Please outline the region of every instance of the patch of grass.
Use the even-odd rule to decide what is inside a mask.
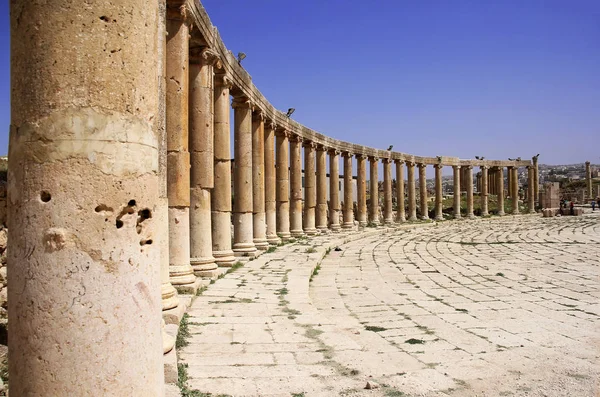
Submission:
[[[300,315],[301,313],[301,312],[295,309],[292,309],[285,307],[282,311],[287,314],[294,316],[296,315]]]
[[[319,263],[314,269],[310,277],[309,282],[311,282],[312,281],[314,276],[318,275],[319,271],[321,267],[321,266]]]
[[[497,275],[495,276],[504,277],[505,277],[504,273],[500,272],[499,272],[495,274]]]
[[[324,256],[325,256],[329,255],[331,251],[331,247],[330,247],[328,248],[327,248]]]
[[[207,286],[203,286],[197,290],[196,295],[196,296],[200,296],[201,295],[207,290]],[[211,282],[213,281],[212,279]]]
[[[231,273],[235,271],[244,266],[244,263],[240,261],[239,261],[232,265],[232,267],[227,270],[227,274]]]
[[[277,247],[275,246],[271,246],[267,249],[266,253],[272,253],[276,251]]]
[[[306,249],[306,253],[315,253],[316,251],[316,250],[313,245],[312,247],[310,247]]]
[[[285,287],[282,288],[278,290],[276,290],[277,295],[283,296],[288,294],[289,292],[289,290]]]
[[[178,363],[178,378],[177,385],[181,392],[181,397],[211,397],[214,395],[210,393],[205,393],[200,391],[196,389],[190,389],[188,385],[188,374],[187,372],[188,364],[184,363]],[[214,397],[231,397],[230,395],[220,394]]]
[[[381,332],[387,330],[386,328],[377,326],[365,326],[365,329],[368,331],[377,332]]]
[[[455,310],[460,312],[467,313],[468,311],[467,309],[457,308],[455,308]]]
[[[305,397],[305,393],[303,392],[299,393],[291,393],[291,397]]]
[[[179,325],[178,333],[176,337],[176,349],[179,349],[188,345],[189,343],[187,339],[191,336],[189,329],[188,318],[189,320],[189,316],[186,312],[182,318]]]
[[[319,335],[323,333],[323,331],[317,329],[311,328],[307,328],[305,334],[306,337],[313,339],[317,338]]]
[[[414,344],[422,344],[426,343],[423,341],[425,340],[412,338],[407,340],[406,339],[405,343],[413,345]]]

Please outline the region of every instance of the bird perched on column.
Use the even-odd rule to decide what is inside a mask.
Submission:
[[[387,150],[387,151],[391,151],[393,149],[393,145],[390,145]]]

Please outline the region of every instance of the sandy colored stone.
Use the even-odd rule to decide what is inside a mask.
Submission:
[[[276,135],[276,222],[277,234],[281,239],[286,240],[291,237],[290,230],[289,216],[290,212],[289,193],[289,134],[283,130],[277,130]]]
[[[379,179],[378,172],[378,165],[379,159],[372,157],[369,158],[370,172],[370,180],[369,193],[370,197],[369,214],[369,222],[375,225],[379,225],[379,191],[378,183]]]
[[[343,205],[343,219],[342,228],[354,228],[354,220],[353,207],[354,203],[353,196],[353,189],[352,166],[352,155],[347,152],[342,153],[343,159],[344,180]]]
[[[326,162],[327,156],[326,149],[322,146],[318,146],[316,154],[316,180],[317,184],[316,186],[317,196],[316,219],[316,228],[320,231],[325,233],[328,229],[328,219],[327,214],[328,210],[327,199],[327,179]]]
[[[304,232],[308,235],[313,235],[317,233],[316,224],[316,207],[317,203],[316,174],[316,152],[315,154],[316,146],[313,142],[306,142],[304,145],[304,206],[303,219],[303,226]]]
[[[290,234],[294,237],[299,237],[305,235],[302,226],[303,202],[302,179],[302,157],[301,153],[302,147],[302,139],[297,136],[292,136],[290,139],[290,218]]]
[[[367,158],[362,155],[357,155],[357,218],[359,225],[363,227],[366,226],[368,221],[366,191],[367,191],[366,186],[366,162]]]
[[[336,150],[329,150],[329,184],[329,228],[333,231],[338,231],[340,228],[340,209],[339,186],[339,156],[340,152]]]

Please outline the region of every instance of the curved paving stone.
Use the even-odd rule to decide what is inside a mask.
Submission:
[[[255,260],[213,284],[190,308],[190,345],[180,351],[181,360],[189,364],[190,386],[206,392],[236,395],[285,396],[304,392],[306,396],[365,395],[456,396],[518,395],[541,396],[591,396],[598,387],[600,322],[598,259],[600,252],[600,223],[596,213],[580,217],[544,218],[529,216],[494,218],[487,220],[432,223],[395,229],[368,229],[367,233],[332,234],[290,244]],[[363,390],[367,380],[380,384],[377,390]],[[343,251],[325,254],[327,248],[339,245]],[[320,262],[320,272],[309,282],[312,270]]]

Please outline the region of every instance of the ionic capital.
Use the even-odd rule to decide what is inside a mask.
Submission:
[[[443,164],[439,163],[437,164],[435,164],[433,165],[435,169],[441,169],[445,166]]]
[[[349,158],[353,157],[353,154],[348,151],[345,151],[341,153],[342,157],[346,158],[351,157]]]
[[[473,169],[473,165],[470,164],[468,165],[463,166],[464,168],[468,170],[472,170]]]
[[[244,109],[248,109],[253,110],[253,105],[251,101],[248,97],[243,96],[239,96],[234,98],[231,105],[233,109],[238,109],[236,108]]]
[[[360,153],[356,154],[355,153],[355,157],[358,159],[363,160],[365,160],[369,157],[364,154]]]
[[[233,82],[231,78],[226,74],[215,74],[214,79],[214,84],[217,86],[221,86],[225,88],[230,89],[233,87]]]
[[[461,166],[459,165],[453,165],[453,167],[452,165],[453,169],[457,171],[461,169]]]
[[[272,120],[268,120],[270,121],[265,122],[265,127],[266,127],[273,130],[274,132],[277,128],[277,124]]]
[[[303,143],[303,147],[308,149],[313,150],[317,149],[318,145],[318,144],[312,141],[306,140]]]
[[[393,161],[392,160],[391,158],[383,158],[382,161],[382,163],[386,163],[389,164]]]
[[[402,165],[406,162],[404,160],[400,159],[394,159],[394,163],[398,165]]]
[[[288,139],[290,138],[291,134],[289,131],[283,128],[279,128],[275,130],[276,137],[277,136],[282,137]]]
[[[215,66],[216,68],[221,69],[222,65],[218,53],[207,47],[202,48],[191,48],[190,51],[189,63],[200,63],[203,65]]]
[[[368,160],[373,163],[374,162],[378,162],[379,160],[379,158],[374,156],[368,156]]]
[[[480,170],[486,170],[490,168],[488,165],[481,165],[480,168]]]
[[[261,122],[264,122],[265,118],[265,117],[260,108],[257,108],[253,110],[253,115],[252,113],[253,119],[253,120]]]
[[[291,135],[289,139],[291,141],[289,142],[293,142],[302,143],[303,142],[303,138],[301,136],[294,134],[289,134]]]
[[[417,163],[417,167],[420,169],[423,169],[427,167],[427,164],[421,163]]]
[[[415,166],[415,162],[414,161],[406,160],[405,163],[406,161],[406,166],[410,168],[414,167]]]
[[[341,151],[337,149],[333,148],[329,148],[327,151],[329,154],[335,156],[340,155]]]

